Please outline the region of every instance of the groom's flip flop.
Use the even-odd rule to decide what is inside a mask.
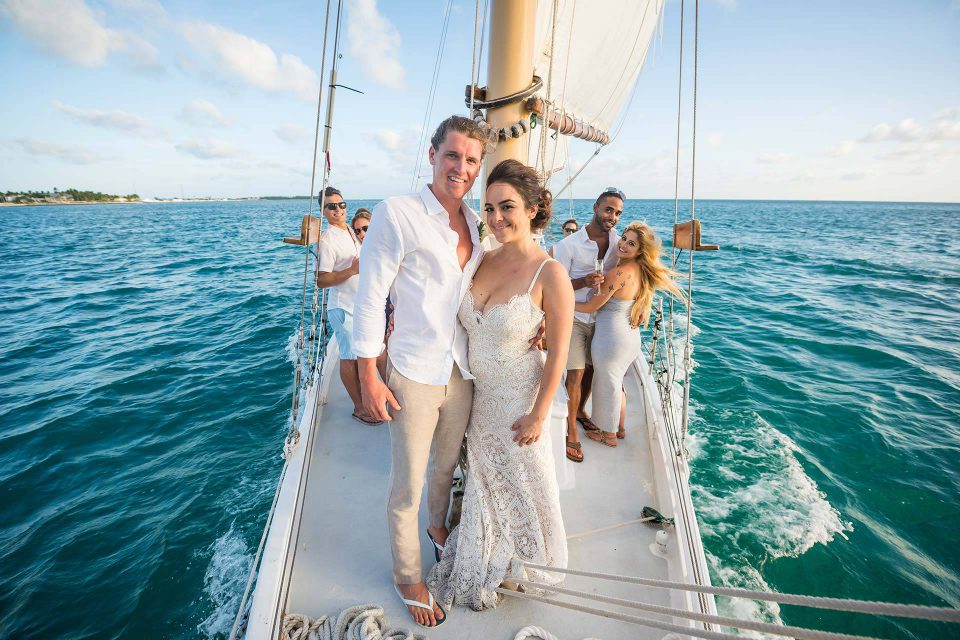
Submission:
[[[398,596],[406,606],[416,607],[426,609],[432,612],[435,600],[432,594],[428,589],[429,600],[429,604],[414,600],[404,598],[396,584],[394,584],[394,588]],[[418,625],[427,628],[433,628],[441,625],[446,619],[446,613],[442,606],[438,604],[437,605],[444,617],[438,618],[435,625],[431,626],[424,625],[414,620]]]
[[[428,530],[427,535],[430,541],[434,547],[435,554],[435,558],[436,562],[440,562],[441,556],[444,550],[444,546],[437,543]]]

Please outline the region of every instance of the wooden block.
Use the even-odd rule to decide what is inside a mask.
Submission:
[[[699,220],[686,221],[688,222],[679,223],[674,226],[673,239],[673,247],[680,249],[687,249],[693,251],[708,251],[719,250],[719,245],[707,245],[701,244],[701,224]]]
[[[284,243],[302,246],[308,243],[313,244],[319,242],[320,235],[321,219],[316,217],[305,215],[302,220],[301,225],[301,234],[299,238],[293,237],[286,237],[282,239]],[[309,226],[309,240],[307,237],[308,231]]]

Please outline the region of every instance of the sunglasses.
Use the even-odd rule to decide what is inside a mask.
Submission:
[[[337,203],[327,203],[324,208],[331,211],[335,211],[338,209],[347,210],[347,203],[343,202]]]
[[[563,232],[567,234],[574,233],[579,229],[572,227],[563,227]]]
[[[626,199],[624,193],[616,187],[609,187],[604,190],[603,195],[607,195],[608,194],[617,196],[620,199],[625,201]]]
[[[356,235],[360,235],[362,233],[366,233],[369,227],[369,225],[365,226],[357,227],[352,227]]]

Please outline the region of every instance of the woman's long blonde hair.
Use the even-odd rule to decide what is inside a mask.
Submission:
[[[623,232],[631,231],[638,235],[639,247],[635,260],[640,270],[640,281],[637,295],[630,312],[630,321],[633,326],[647,326],[651,312],[654,292],[658,289],[669,292],[682,300],[684,296],[683,292],[675,282],[676,273],[661,262],[661,242],[651,227],[642,222],[631,222]]]

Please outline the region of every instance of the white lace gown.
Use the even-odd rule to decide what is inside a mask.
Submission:
[[[467,432],[467,473],[460,524],[450,532],[441,561],[431,569],[426,582],[439,601],[450,607],[454,603],[480,610],[496,606],[500,596],[494,591],[505,578],[519,578],[554,585],[562,580],[561,574],[518,568],[515,559],[565,569],[567,562],[567,548],[549,432],[546,427],[541,438],[532,445],[520,447],[513,440],[512,425],[532,409],[539,388],[544,362],[543,354],[529,345],[545,314],[532,303],[529,291],[502,304],[494,305],[483,312],[475,311],[472,293],[467,291],[457,315],[469,335],[469,366],[475,378],[473,408]]]

